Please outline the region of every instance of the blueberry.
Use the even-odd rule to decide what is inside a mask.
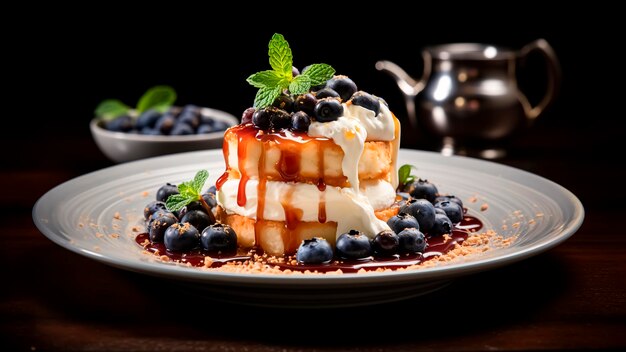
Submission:
[[[298,111],[291,116],[291,125],[292,129],[296,131],[307,132],[311,122],[311,120],[309,116],[306,112],[302,111]]]
[[[198,127],[197,132],[197,134],[203,134],[215,132],[215,130],[213,126],[206,124],[202,124]]]
[[[150,220],[148,227],[148,231],[151,242],[159,243],[163,241],[166,230],[168,228],[179,221],[171,212],[162,212],[158,211],[153,214],[151,221]]]
[[[306,264],[317,264],[326,263],[330,262],[333,258],[333,251],[331,246],[325,239],[321,238],[311,238],[313,239],[304,240],[297,249],[296,258],[299,263]]]
[[[427,232],[431,229],[434,224],[435,218],[435,212],[434,207],[428,200],[424,199],[410,199],[404,206],[400,208],[400,212],[404,212],[409,214],[415,217],[419,223],[420,229]]]
[[[206,211],[202,205],[199,201],[193,201],[185,206],[181,209],[178,212],[177,216],[181,221],[182,223],[182,218],[189,212],[194,211],[199,211],[207,213],[206,212]]]
[[[453,223],[457,223],[463,220],[463,211],[462,207],[458,204],[452,201],[442,201],[436,203],[434,207],[443,209],[448,217]]]
[[[351,230],[347,233],[342,234],[337,238],[336,247],[337,255],[342,258],[349,259],[360,259],[365,258],[371,255],[371,244],[367,236],[356,230]]]
[[[397,234],[393,231],[389,230],[383,230],[375,236],[372,242],[372,249],[375,254],[379,256],[390,256],[398,253],[399,249],[399,238]]]
[[[261,109],[254,112],[252,117],[252,121],[255,126],[260,129],[264,130],[269,129],[270,125],[270,113],[265,109]]]
[[[453,229],[453,225],[450,219],[444,214],[435,214],[435,222],[433,227],[430,232],[430,235],[435,236],[446,234],[450,234]]]
[[[213,126],[214,130],[219,131],[224,131],[230,127],[226,122],[219,120],[215,120],[213,124]]]
[[[171,251],[183,251],[190,250],[198,246],[200,239],[200,235],[197,229],[189,223],[175,223],[166,229],[164,236],[164,243],[166,248]]]
[[[294,101],[290,96],[282,94],[274,100],[273,105],[272,103],[273,106],[286,111],[288,112],[292,112],[294,108]]]
[[[388,226],[396,233],[400,232],[406,228],[420,228],[418,221],[415,217],[407,213],[401,212],[396,215],[390,218],[387,222]]]
[[[446,212],[443,209],[435,207],[435,212],[436,216],[438,214],[445,215],[447,216]]]
[[[166,206],[164,202],[160,201],[153,201],[145,206],[144,209],[144,219],[146,220],[150,219],[151,215],[157,211],[160,210],[166,210]]]
[[[148,225],[149,227],[153,220],[164,215],[171,215],[178,219],[178,218],[177,214],[176,214],[171,211],[167,209],[160,209],[158,210],[152,214],[148,220]]]
[[[184,215],[179,221],[183,223],[187,222],[194,226],[198,231],[202,231],[208,226],[215,222],[213,218],[209,217],[206,212],[199,210],[190,210],[192,211],[187,211]]]
[[[414,253],[419,252],[423,253],[426,248],[426,242],[424,234],[415,228],[408,228],[398,233],[399,241],[400,252],[407,253]]]
[[[311,92],[306,94],[300,95],[296,98],[294,107],[295,111],[302,111],[306,113],[310,116],[312,116],[314,112],[315,105],[317,104],[317,99]]]
[[[189,126],[193,129],[195,129],[200,125],[201,121],[199,112],[195,110],[189,109],[184,109],[178,118],[176,125],[177,124],[185,124]]]
[[[324,122],[328,122],[337,120],[341,116],[343,115],[343,107],[339,101],[335,99],[331,98],[325,98],[318,101],[314,109],[314,114],[317,121]]]
[[[209,252],[218,253],[232,253],[236,251],[237,247],[237,236],[234,230],[230,226],[218,223],[206,227],[202,232],[201,239],[202,247]]]
[[[336,98],[340,98],[340,95],[334,90],[330,88],[324,88],[316,92],[315,97],[318,99],[329,98],[327,97]]]
[[[181,209],[179,213],[179,217],[183,217],[187,212],[195,210],[201,211],[209,215],[210,218],[215,219],[211,211],[213,208],[217,206],[217,201],[214,194],[206,193],[202,195],[205,204],[206,202],[209,207],[208,211],[205,207],[200,201],[195,201],[191,202]],[[214,221],[210,222],[213,223]]]
[[[177,118],[180,114],[182,110],[182,108],[177,106],[172,106],[164,113],[172,116],[175,118]]]
[[[346,76],[339,75],[334,77],[327,81],[326,87],[332,89],[338,93],[343,101],[348,101],[352,96],[358,90],[356,85],[351,79]]]
[[[181,115],[185,113],[186,112],[191,112],[196,114],[200,114],[200,110],[201,110],[199,106],[191,104],[188,104],[184,106],[180,112]]]
[[[215,196],[217,191],[216,186],[217,185],[214,185],[210,186],[208,190],[207,190],[205,194],[213,194]]]
[[[296,76],[300,75],[300,71],[294,66],[292,66],[292,77],[296,77]]]
[[[374,116],[378,116],[380,109],[380,101],[375,97],[363,91],[359,91],[352,96],[351,100],[353,105],[361,106],[366,109],[374,111]]]
[[[405,186],[405,191],[409,192],[412,197],[418,199],[426,199],[433,204],[438,194],[438,191],[435,185],[431,183],[426,180],[419,179]]]
[[[178,186],[168,183],[167,184],[159,188],[156,195],[156,199],[157,201],[166,202],[167,198],[171,195],[175,194],[179,194],[179,191],[177,187]]]
[[[216,192],[215,186],[212,186],[206,193],[202,194],[203,199],[211,209],[215,208],[217,205],[217,201],[215,192]],[[211,188],[213,188],[213,190],[211,193]]]
[[[251,123],[252,121],[252,117],[256,109],[252,107],[250,107],[245,110],[242,115],[241,122],[243,124]]]
[[[270,115],[270,122],[271,128],[278,130],[284,128],[289,128],[291,124],[291,115],[286,111],[282,109],[276,108],[268,108]]]
[[[116,132],[127,132],[133,129],[133,123],[131,117],[127,115],[123,115],[111,120],[105,122],[105,129]]]
[[[174,136],[183,135],[190,135],[194,134],[194,128],[189,125],[185,123],[176,123],[174,127],[172,129],[170,133],[170,135],[176,135]]]
[[[162,114],[154,109],[150,109],[145,111],[140,115],[139,116],[136,121],[136,127],[140,130],[144,129],[146,127],[153,128],[155,125],[157,121],[161,116]]]
[[[175,216],[177,215],[173,213],[173,212],[166,208],[164,209],[158,209],[148,218],[148,222],[150,222],[154,219],[160,216],[167,214],[171,214]]]
[[[437,197],[436,197],[433,203],[434,204],[438,203],[436,202],[447,201],[451,201],[456,203],[463,208],[463,203],[461,199],[453,195],[441,195]]]
[[[159,131],[160,131],[161,134],[167,135],[170,133],[176,122],[176,119],[174,114],[168,112],[168,113],[163,114],[157,121],[154,128]]]

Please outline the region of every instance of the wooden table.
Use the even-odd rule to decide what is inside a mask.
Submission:
[[[586,208],[585,223],[572,238],[548,252],[510,266],[457,280],[451,286],[427,296],[385,305],[347,309],[296,311],[262,309],[214,303],[208,299],[192,301],[155,279],[109,267],[72,253],[52,243],[37,230],[31,221],[31,208],[38,197],[60,182],[111,164],[98,151],[86,132],[52,140],[43,131],[9,156],[0,176],[3,194],[0,257],[4,283],[0,293],[0,345],[2,350],[79,350],[102,351],[150,350],[235,351],[239,350],[284,351],[334,350],[338,351],[421,350],[471,351],[494,350],[626,349],[626,233],[624,229],[626,173],[597,157],[597,152],[616,147],[623,136],[619,130],[608,129],[598,132],[546,124],[536,126],[532,138],[519,138],[509,156],[501,162],[545,176],[561,184],[579,196]],[[4,139],[1,149],[8,150],[14,141]]]

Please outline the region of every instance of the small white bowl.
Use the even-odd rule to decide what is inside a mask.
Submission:
[[[119,132],[113,132],[105,129],[102,125],[102,120],[97,117],[90,121],[90,127],[93,138],[100,149],[107,157],[114,161],[119,163],[161,155],[191,151],[212,149],[221,147],[223,142],[224,131],[212,132],[213,133],[176,136],[165,135],[161,136],[147,135]],[[219,110],[207,108],[201,108],[202,114],[207,115],[224,122],[230,127],[240,123],[236,117],[229,113]]]

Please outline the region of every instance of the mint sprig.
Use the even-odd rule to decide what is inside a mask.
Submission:
[[[127,114],[131,108],[119,100],[115,99],[108,99],[101,102],[96,108],[94,112],[96,116],[98,116],[106,120],[114,119],[115,118]]]
[[[403,190],[405,186],[413,182],[417,177],[416,175],[412,175],[410,171],[418,169],[414,166],[409,164],[403,164],[398,170],[398,178],[399,182],[397,190]]]
[[[173,105],[177,97],[175,90],[171,86],[162,85],[153,87],[147,90],[139,100],[136,107],[137,112],[140,114],[150,109],[153,109],[163,113]]]
[[[323,84],[334,75],[335,71],[330,65],[324,64],[312,64],[298,76],[294,77],[292,72],[293,62],[293,55],[289,44],[281,34],[275,33],[272,37],[268,45],[268,50],[269,62],[272,69],[255,73],[247,78],[247,82],[259,90],[255,96],[254,107],[260,109],[271,105],[278,96],[287,88],[291,94],[303,94],[309,91],[312,86]]]
[[[195,201],[199,201],[211,217],[212,215],[211,209],[202,196],[202,189],[209,175],[208,170],[199,170],[192,180],[184,182],[178,185],[179,194],[175,194],[168,197],[166,204],[167,209],[173,212],[181,210],[182,208]]]
[[[162,85],[150,88],[141,96],[135,108],[138,114],[140,114],[150,109],[156,110],[162,113],[168,110],[174,103],[177,97],[175,90],[171,86]],[[116,99],[106,99],[99,104],[94,111],[95,115],[105,120],[111,120],[123,115],[128,114],[131,109],[131,107]]]

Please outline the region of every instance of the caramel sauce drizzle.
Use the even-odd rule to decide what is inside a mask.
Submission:
[[[318,204],[318,222],[325,223],[327,219],[326,214],[326,204],[325,195],[326,185],[324,181],[325,163],[324,157],[325,153],[324,148],[318,148],[317,153],[318,151],[318,173],[320,177],[317,184],[318,189],[320,192],[320,198]]]

